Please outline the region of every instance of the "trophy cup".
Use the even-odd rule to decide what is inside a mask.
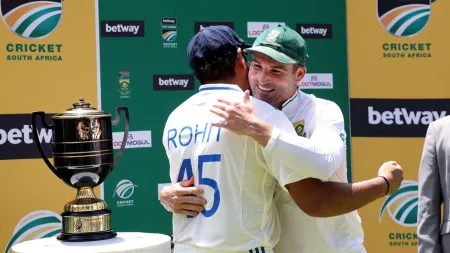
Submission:
[[[34,141],[44,161],[54,174],[68,185],[77,189],[76,198],[65,205],[62,215],[62,232],[56,237],[60,240],[73,242],[102,240],[112,238],[118,235],[111,229],[111,211],[105,201],[96,197],[94,193],[93,188],[101,184],[116,165],[120,159],[124,150],[128,136],[129,124],[129,113],[127,107],[116,107],[116,119],[111,122],[111,115],[92,107],[81,98],[72,108],[52,116],[52,124],[48,125],[45,119],[45,111],[32,112],[32,128]],[[43,127],[53,130],[53,140],[52,145],[54,167],[45,155],[38,139],[36,121],[36,116],[40,116]],[[125,117],[125,123],[123,140],[120,150],[115,159],[113,153],[112,127],[118,124],[120,120],[120,114],[123,110]]]

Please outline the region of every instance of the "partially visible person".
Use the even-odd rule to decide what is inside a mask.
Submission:
[[[188,46],[188,57],[190,65],[201,85],[198,93],[190,97],[175,109],[168,118],[163,133],[163,142],[170,165],[170,178],[173,183],[195,176],[194,184],[206,186],[204,196],[208,201],[200,216],[195,217],[179,214],[173,214],[173,230],[174,252],[181,253],[262,252],[271,253],[279,239],[280,231],[273,196],[276,183],[286,185],[298,180],[301,176],[294,173],[266,151],[252,138],[235,134],[228,130],[212,126],[211,122],[220,119],[208,110],[218,97],[225,97],[231,101],[238,102],[242,100],[243,89],[248,89],[248,66],[242,51],[246,45],[228,26],[213,26],[202,30],[193,37]],[[289,121],[283,113],[264,102],[252,98],[252,103],[258,116],[292,135],[296,134]]]
[[[419,170],[418,181],[419,185],[418,190],[419,195],[418,206],[418,224],[417,228],[418,248],[418,253],[443,253],[450,252],[450,116],[446,116],[429,124],[426,134]],[[443,213],[440,211],[443,203]]]
[[[320,99],[297,90],[297,84],[303,77],[306,72],[305,62],[308,58],[306,44],[299,34],[285,26],[267,30],[257,38],[252,48],[246,50],[254,54],[249,73],[250,84],[254,95],[281,110],[286,114],[300,136],[293,136],[282,132],[274,126],[256,116],[247,92],[241,102],[221,100],[222,105],[217,105],[211,111],[224,118],[222,122],[212,124],[239,134],[252,137],[268,152],[281,159],[294,171],[305,176],[288,185],[279,184],[276,191],[277,209],[280,217],[282,233],[279,244],[275,247],[276,252],[298,252],[317,253],[338,252],[342,253],[365,252],[360,218],[355,210],[381,197],[394,192],[398,189],[402,180],[402,168],[395,162],[386,162],[380,168],[378,177],[365,181],[348,185],[346,163],[345,131],[342,113],[337,105],[330,101]],[[197,187],[185,187],[191,184],[187,181],[164,188],[160,194],[161,203],[174,212],[197,212],[202,209],[202,197],[184,196],[186,192],[198,194],[202,191]],[[288,189],[289,194],[282,190]]]

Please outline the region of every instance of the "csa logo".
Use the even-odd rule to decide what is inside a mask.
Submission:
[[[398,224],[405,227],[413,227],[417,226],[418,206],[418,182],[410,180],[406,180],[402,182],[401,186],[398,191],[391,195],[389,195],[383,203],[379,215],[379,221],[380,223],[384,213],[387,211],[390,217]]]
[[[306,137],[306,132],[304,130],[305,124],[304,120],[300,120],[302,121],[295,122],[294,125],[293,123],[295,131],[297,132],[298,136]]]
[[[392,35],[404,38],[410,38],[420,33],[427,26],[431,13],[431,4],[436,0],[377,0],[377,13],[380,24],[384,29],[386,31]],[[384,58],[431,58],[431,42],[425,42],[415,43],[411,42],[399,43],[385,43],[382,45]]]
[[[162,18],[161,21],[161,32],[163,40],[163,47],[166,48],[175,48],[177,47],[177,43],[175,42],[177,37],[177,19],[175,18]]]
[[[44,210],[38,210],[28,214],[21,219],[17,224],[13,232],[12,236],[8,242],[4,251],[4,253],[10,253],[13,251],[11,249],[13,245],[26,241],[43,238],[51,237],[55,236],[61,232],[62,227],[62,223],[60,215],[50,211]]]
[[[177,36],[177,32],[175,31],[164,31],[164,34],[163,32],[162,36],[164,40],[169,42],[174,41],[175,41]]]
[[[378,0],[377,11],[379,20],[382,26],[385,30],[393,35],[401,37],[410,37],[415,35],[424,29],[428,22],[430,17],[431,6],[431,0]]]
[[[30,0],[21,1],[11,0],[2,0],[0,3],[1,12],[4,21],[10,30],[20,36],[29,39],[38,39],[43,38],[52,33],[56,28],[61,20],[62,10],[62,0],[52,0],[48,1]]]
[[[120,95],[120,98],[129,98],[131,93],[130,82],[130,72],[119,72],[119,87],[118,91]]]
[[[124,179],[122,180],[117,183],[113,196],[114,197],[117,195],[121,200],[117,201],[117,206],[120,207],[129,206],[133,206],[134,204],[134,200],[130,199],[132,196],[134,192],[135,187],[139,187],[138,186],[133,184],[130,180]]]

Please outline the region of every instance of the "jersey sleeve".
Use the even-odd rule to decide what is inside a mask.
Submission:
[[[266,151],[263,147],[259,146],[260,148],[270,174],[278,181],[283,190],[287,191],[285,185],[304,179],[304,176],[297,172],[293,170],[285,163],[283,161],[282,157],[276,155]],[[267,114],[267,116],[262,118],[266,122],[273,126],[273,134],[285,133],[288,136],[295,137],[296,133],[291,123],[285,115],[280,111],[274,111],[271,113]]]
[[[264,149],[267,152],[275,157],[279,158],[293,170],[305,177],[311,177],[326,180],[330,177],[339,166],[342,160],[345,156],[346,147],[345,143],[346,137],[344,126],[344,119],[340,108],[334,103],[329,100],[315,115],[315,129],[309,139],[286,132],[279,129],[274,129],[271,139]]]

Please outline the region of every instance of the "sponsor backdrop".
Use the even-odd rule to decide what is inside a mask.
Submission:
[[[348,130],[349,103],[348,92],[345,15],[345,6],[343,2],[329,0],[325,3],[287,1],[283,6],[297,11],[290,13],[283,11],[272,12],[274,2],[264,1],[257,5],[236,0],[213,2],[204,0],[193,3],[179,0],[154,3],[147,1],[134,1],[125,5],[119,0],[101,0],[98,7],[100,28],[101,90],[101,106],[104,111],[114,111],[118,105],[127,105],[130,110],[130,127],[131,131],[125,151],[117,168],[107,179],[103,188],[103,194],[113,211],[113,227],[122,231],[137,231],[158,232],[167,234],[171,232],[171,215],[159,204],[158,191],[164,184],[170,182],[168,163],[162,143],[162,133],[168,114],[186,99],[197,91],[199,85],[192,74],[187,63],[186,50],[189,41],[195,33],[208,26],[218,24],[231,27],[250,44],[264,29],[281,24],[286,24],[295,29],[305,37],[309,47],[310,61],[308,65],[308,73],[299,86],[306,92],[336,101],[344,113]],[[120,140],[123,135],[122,125],[114,128],[115,146],[120,146]]]
[[[430,122],[447,115],[450,102],[448,95],[450,91],[445,72],[450,62],[450,36],[441,36],[448,23],[448,12],[450,5],[449,1],[393,0],[372,0],[368,1],[348,0],[347,4],[349,75],[350,92],[353,170],[354,182],[375,176],[381,163],[387,160],[396,160],[403,166],[405,181],[400,190],[393,195],[378,200],[359,211],[363,221],[363,226],[366,233],[365,239],[368,252],[417,252],[417,188],[418,171],[426,130]]]
[[[2,201],[0,237],[0,252],[9,253],[12,245],[31,239],[52,236],[61,231],[61,219],[59,215],[67,202],[75,198],[76,191],[66,185],[51,172],[38,153],[31,130],[31,112],[45,110],[48,123],[52,114],[64,111],[69,108],[82,96],[95,107],[97,103],[97,92],[95,6],[93,1],[47,1],[43,2],[30,0],[1,0],[0,5],[1,10],[0,33],[0,62],[2,77],[2,92],[0,92],[0,178],[2,178],[2,190],[0,194]],[[38,127],[39,138],[47,155],[51,157],[52,130]],[[96,188],[96,194],[100,194],[100,190]],[[78,17],[83,12],[83,18]]]

